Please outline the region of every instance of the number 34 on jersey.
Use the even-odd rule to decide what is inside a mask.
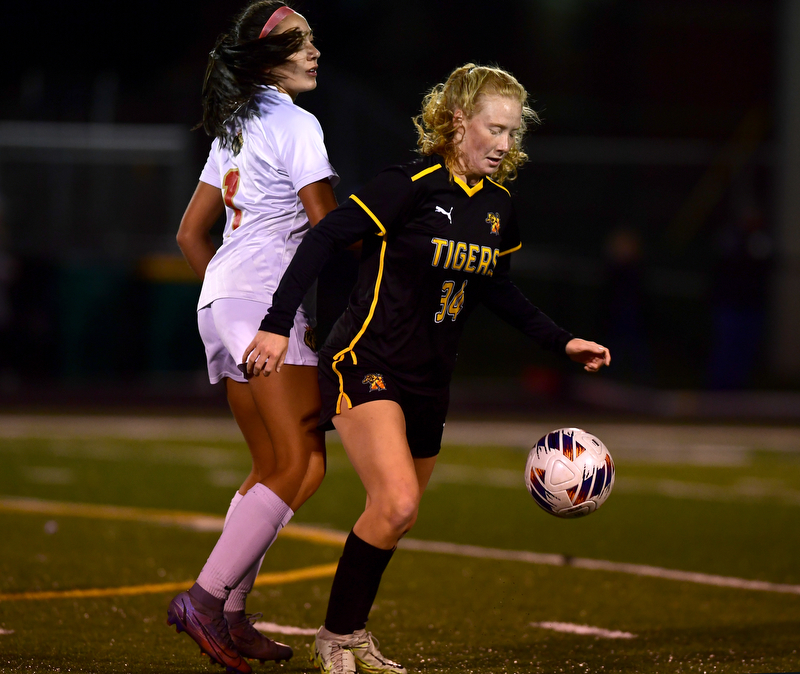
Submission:
[[[435,245],[431,266],[489,276],[491,276],[499,254],[499,250],[491,247],[434,237],[430,242]],[[442,295],[440,299],[440,310],[435,314],[434,319],[436,323],[441,323],[448,315],[454,322],[463,308],[467,281],[465,279],[458,290],[456,281],[448,280],[442,284]]]
[[[454,322],[463,307],[464,301],[464,295],[468,280],[464,280],[459,290],[453,294],[457,284],[453,281],[449,280],[444,282],[442,287],[441,308],[436,314],[434,318],[436,323],[440,323],[444,320],[446,316],[450,316]]]

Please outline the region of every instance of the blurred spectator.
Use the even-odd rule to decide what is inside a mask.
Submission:
[[[773,254],[773,242],[767,230],[763,213],[753,204],[738,206],[719,233],[715,245],[716,260],[712,270],[712,343],[707,375],[709,387],[716,389],[736,389],[752,384],[752,377],[761,346],[766,316],[766,306]]]
[[[605,267],[607,287],[607,303],[608,309],[603,339],[614,355],[614,367],[615,375],[639,384],[652,384],[652,360],[647,337],[644,307],[643,268],[644,253],[641,236],[637,230],[625,224],[621,224],[609,233],[605,246]]]

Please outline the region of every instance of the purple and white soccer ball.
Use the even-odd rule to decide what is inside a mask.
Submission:
[[[606,501],[613,487],[615,479],[614,463],[608,450],[599,439],[583,430],[575,428],[563,428],[551,432],[541,438],[529,452],[525,473],[525,482],[529,492],[539,506],[547,512],[560,518],[578,518],[592,513]]]

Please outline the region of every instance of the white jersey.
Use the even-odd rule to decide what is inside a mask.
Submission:
[[[255,100],[260,114],[243,121],[240,148],[222,148],[216,138],[199,180],[222,190],[226,211],[226,222],[222,244],[207,267],[198,305],[199,310],[220,298],[248,299],[271,304],[272,295],[310,225],[298,192],[307,185],[328,177],[334,187],[340,179],[329,161],[320,125],[312,114],[295,105],[289,96],[269,86]],[[310,303],[304,302],[303,312],[313,318],[315,313]]]

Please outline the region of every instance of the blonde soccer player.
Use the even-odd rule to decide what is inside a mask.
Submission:
[[[522,85],[505,70],[468,64],[453,71],[447,81],[433,88],[423,101],[422,113],[416,120],[420,158],[408,164],[388,168],[328,216],[304,240],[283,279],[257,335],[244,354],[249,373],[271,377],[282,374],[295,309],[331,252],[363,238],[358,283],[347,310],[333,328],[320,357],[321,427],[335,427],[368,495],[365,509],[348,536],[333,583],[326,618],[315,639],[314,662],[326,674],[380,673],[405,674],[405,667],[383,656],[366,624],[383,573],[400,538],[411,529],[439,453],[457,347],[465,322],[477,305],[481,303],[543,347],[579,362],[591,373],[610,363],[609,350],[599,344],[574,337],[532,304],[510,280],[510,256],[522,247],[514,201],[504,183],[513,178],[526,157],[520,146],[527,124],[536,119]],[[498,357],[486,344],[486,359]]]

